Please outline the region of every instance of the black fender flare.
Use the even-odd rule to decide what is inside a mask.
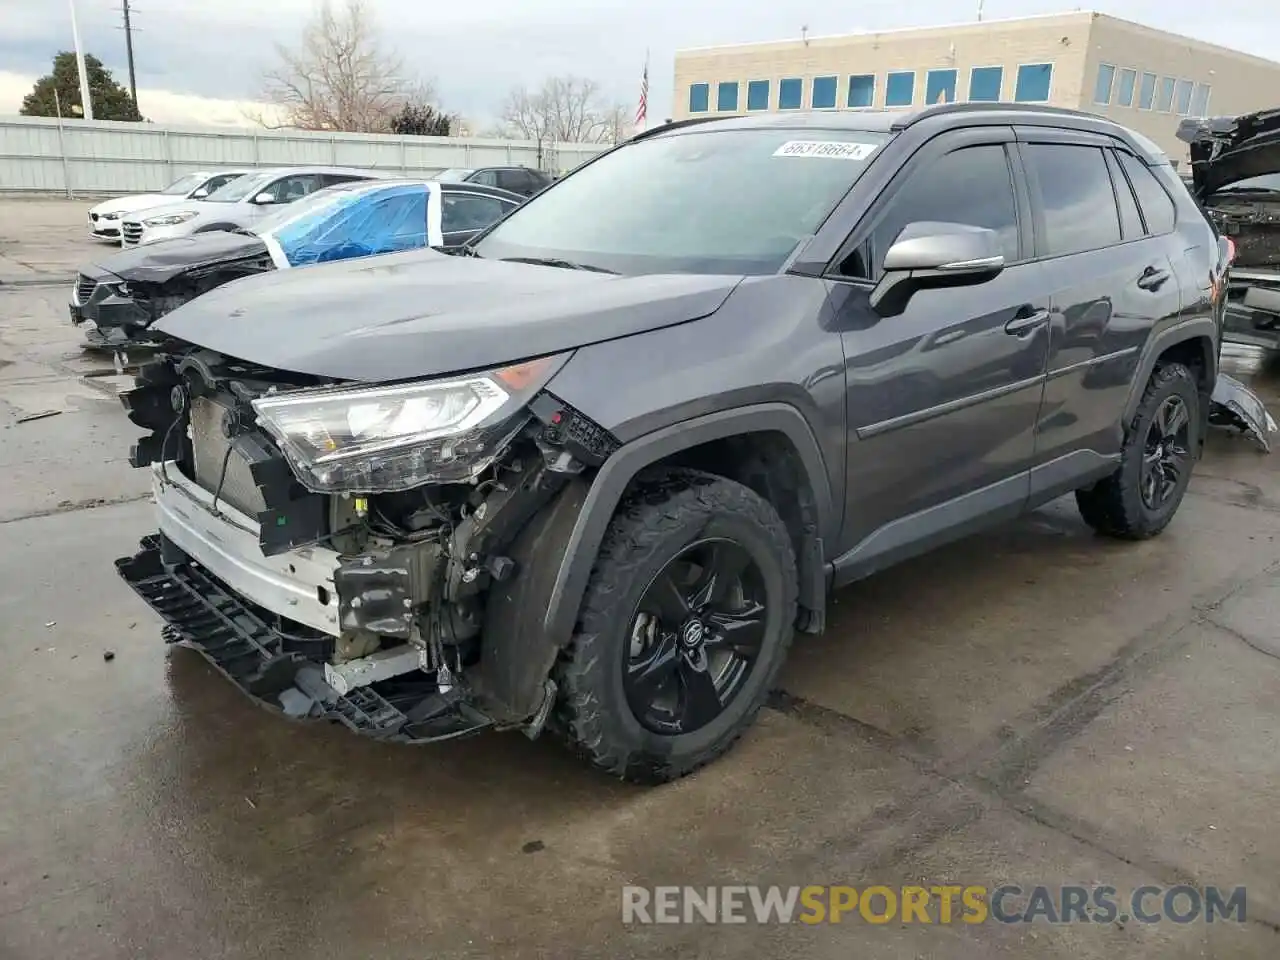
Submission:
[[[480,667],[472,684],[488,712],[506,722],[520,722],[538,711],[554,661],[572,637],[589,578],[608,527],[628,486],[642,470],[676,453],[711,441],[757,433],[782,433],[798,453],[813,494],[817,528],[800,560],[802,570],[801,603],[822,619],[828,574],[822,539],[833,537],[836,519],[824,458],[813,430],[798,409],[786,403],[768,402],[716,412],[669,425],[630,441],[610,455],[589,484],[576,480],[522,532],[511,550],[522,572],[508,584],[497,585],[487,601]],[[535,611],[546,610],[539,622]]]
[[[628,485],[641,470],[678,452],[716,440],[755,433],[780,432],[788,438],[799,455],[814,496],[818,538],[831,538],[834,512],[832,494],[820,446],[807,421],[795,407],[785,403],[768,402],[716,412],[661,428],[627,443],[608,458],[595,477],[569,539],[557,573],[553,594],[543,619],[543,633],[563,644],[571,636],[594,562],[608,526]],[[820,558],[819,566],[825,566],[825,558]],[[802,584],[802,599],[807,594]]]
[[[1218,348],[1220,341],[1220,329],[1213,317],[1195,317],[1180,321],[1153,334],[1147,341],[1139,357],[1136,371],[1132,380],[1121,423],[1122,429],[1132,421],[1159,357],[1170,348],[1184,342],[1198,340],[1203,342],[1206,367],[1206,404],[1202,414],[1207,416],[1207,402],[1217,378]]]

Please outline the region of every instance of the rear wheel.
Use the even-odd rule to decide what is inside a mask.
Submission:
[[[1126,433],[1119,470],[1093,486],[1076,492],[1077,504],[1084,521],[1101,533],[1124,539],[1140,540],[1159,534],[1173,518],[1185,494],[1201,439],[1200,393],[1194,374],[1183,364],[1171,363],[1158,368],[1152,375],[1136,413]]]
[[[619,778],[648,783],[677,779],[722,754],[752,722],[776,677],[792,637],[797,598],[796,562],[787,529],[771,505],[745,486],[711,475],[679,470],[643,485],[626,499],[611,523],[592,574],[576,633],[556,672],[562,695],[555,724],[567,740],[595,766]]]

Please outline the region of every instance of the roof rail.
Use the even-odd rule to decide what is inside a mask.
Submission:
[[[1015,112],[1046,113],[1058,115],[1082,117],[1105,121],[1109,118],[1079,110],[1045,105],[1029,104],[1014,102],[951,102],[928,106],[909,114],[892,124],[891,129],[896,132],[907,128],[922,120],[936,116],[957,113],[986,112]]]
[[[629,142],[635,142],[657,134],[696,125],[727,119],[732,119],[732,116],[714,117],[691,118],[665,123],[645,130],[631,137]]]

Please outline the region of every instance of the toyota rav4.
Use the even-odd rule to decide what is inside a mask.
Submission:
[[[193,646],[246,693],[292,717],[332,719],[377,738],[422,743],[490,728],[556,732],[608,774],[644,782],[671,780],[722,754],[755,718],[796,634],[821,632],[829,591],[928,549],[1073,493],[1083,521],[1105,535],[1136,540],[1160,534],[1178,510],[1203,442],[1218,363],[1228,249],[1154,144],[1101,117],[1025,105],[938,105],[915,113],[793,114],[675,123],[645,133],[575,170],[453,255],[422,250],[248,277],[191,300],[155,324],[166,343],[123,402],[143,435],[130,459],[152,473],[160,529],[117,569],[167,623],[166,638]]]

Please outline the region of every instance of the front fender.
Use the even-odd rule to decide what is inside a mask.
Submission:
[[[813,492],[818,532],[830,532],[833,521],[832,496],[819,446],[809,425],[795,408],[783,403],[761,403],[706,415],[656,430],[625,444],[608,457],[589,485],[576,481],[523,532],[512,552],[522,572],[509,587],[491,595],[487,605],[481,670],[476,685],[488,709],[511,723],[534,715],[543,699],[545,681],[558,653],[570,642],[594,564],[609,524],[630,483],[642,470],[679,452],[716,440],[756,433],[782,433],[797,450]],[[820,610],[826,587],[826,567],[820,537],[814,536],[811,555],[800,558],[804,572],[800,599],[811,609]],[[545,610],[540,620],[531,612]]]

